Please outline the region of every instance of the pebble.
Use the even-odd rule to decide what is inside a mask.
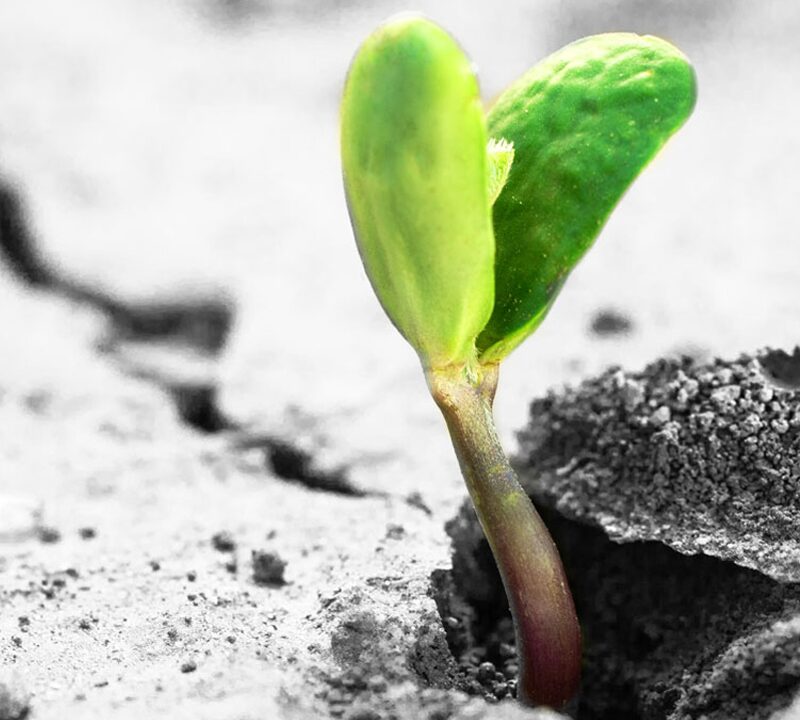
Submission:
[[[253,572],[253,579],[256,584],[260,585],[277,587],[285,585],[284,572],[287,564],[278,554],[262,550],[253,550],[251,556]]]
[[[477,679],[481,682],[494,681],[496,670],[494,663],[486,661],[482,663],[478,666]]]
[[[506,682],[495,682],[492,687],[492,690],[495,696],[499,699],[504,698],[508,693],[508,686]]]
[[[218,551],[224,553],[233,552],[236,548],[236,542],[233,536],[229,531],[224,530],[214,534],[211,540],[213,548]]]
[[[61,533],[56,527],[42,525],[38,529],[38,537],[41,542],[47,544],[51,544],[59,542],[61,539]]]
[[[659,427],[664,425],[671,420],[671,412],[669,407],[665,406],[661,406],[654,412],[650,415],[650,422],[655,426]]]

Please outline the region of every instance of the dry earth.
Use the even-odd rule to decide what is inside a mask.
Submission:
[[[0,717],[201,717],[500,718],[523,714],[512,703],[488,704],[448,689],[460,681],[432,591],[431,574],[450,568],[450,539],[443,526],[458,510],[464,491],[442,423],[427,396],[414,356],[383,318],[357,262],[342,197],[337,154],[337,104],[344,73],[357,42],[381,19],[408,6],[386,0],[372,5],[239,1],[28,0],[0,5],[0,174],[24,202],[27,226],[48,264],[28,262],[27,283],[6,264],[0,274],[0,317],[4,330],[0,369]],[[616,364],[635,370],[664,353],[731,357],[766,345],[792,347],[800,336],[796,200],[800,99],[796,79],[800,14],[789,0],[759,6],[737,2],[511,2],[499,8],[429,0],[416,5],[452,30],[477,61],[487,98],[548,51],[589,32],[623,29],[664,35],[679,44],[696,63],[701,91],[696,115],[631,191],[534,340],[508,360],[498,398],[498,421],[511,450],[532,398]],[[5,228],[3,240],[25,237]]]

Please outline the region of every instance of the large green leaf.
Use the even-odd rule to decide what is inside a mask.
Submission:
[[[489,195],[485,120],[473,67],[453,39],[437,25],[417,16],[403,16],[379,28],[361,47],[350,68],[343,97],[341,138],[344,180],[351,219],[362,260],[374,290],[389,317],[429,368],[470,362],[475,357],[474,340],[490,316],[493,303],[494,246]]]
[[[496,247],[495,274],[495,305],[492,316],[476,342],[483,362],[498,362],[538,327],[569,273],[599,233],[611,211],[635,177],[692,112],[696,94],[694,72],[685,57],[669,43],[656,38],[619,33],[589,37],[569,45],[539,63],[501,95],[488,117],[490,136],[513,142],[515,157],[506,183],[495,203],[493,217]]]

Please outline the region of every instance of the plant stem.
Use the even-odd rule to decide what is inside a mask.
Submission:
[[[499,442],[492,413],[492,404],[497,383],[497,364],[480,368],[484,376],[474,380],[468,378],[463,368],[430,370],[426,374],[431,393],[444,415],[468,490],[501,575],[514,623],[519,662],[518,699],[527,704],[562,708],[576,693],[580,677],[581,634],[572,598],[557,549],[546,527],[520,483]]]

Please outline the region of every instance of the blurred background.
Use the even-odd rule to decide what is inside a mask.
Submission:
[[[661,35],[679,46],[696,65],[700,91],[695,114],[629,192],[535,337],[509,358],[497,409],[506,435],[522,422],[530,396],[614,362],[635,368],[663,353],[734,354],[766,345],[791,346],[800,338],[798,187],[800,183],[799,9],[789,0],[758,4],[741,0],[607,0],[482,3],[423,0],[412,6],[394,1],[156,0],[25,0],[0,5],[0,175],[23,202],[30,231],[52,271],[82,289],[71,296],[97,305],[97,293],[122,305],[186,298],[220,298],[234,325],[215,344],[214,376],[225,411],[243,419],[260,419],[294,404],[319,413],[356,410],[375,396],[397,396],[395,411],[419,400],[422,415],[436,423],[412,352],[384,319],[360,267],[345,211],[338,158],[338,103],[347,66],[360,41],[380,22],[399,10],[419,10],[451,30],[475,62],[487,100],[547,53],[586,34],[622,30]],[[205,374],[208,368],[187,370],[183,356],[169,372]],[[7,295],[16,282],[6,270],[0,280]]]

